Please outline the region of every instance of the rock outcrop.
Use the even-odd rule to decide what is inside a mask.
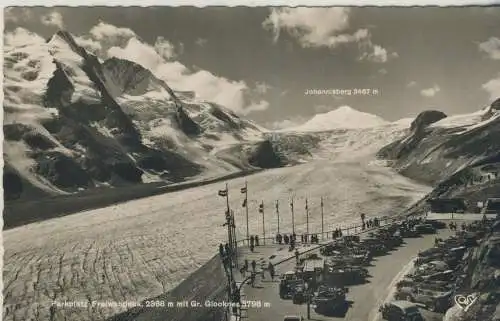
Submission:
[[[484,170],[486,165],[496,167],[500,146],[500,113],[491,106],[481,111],[470,115],[449,116],[437,111],[422,112],[411,125],[412,131],[405,137],[382,148],[378,153],[379,158],[391,160],[394,167],[402,174],[425,183],[436,185],[441,184],[444,189],[456,184],[465,184],[471,176],[476,178],[493,173],[494,171]]]

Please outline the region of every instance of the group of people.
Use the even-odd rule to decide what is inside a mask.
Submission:
[[[250,238],[250,248],[251,252],[253,252],[255,247],[258,246],[259,246],[259,237],[256,235],[251,235]]]
[[[456,222],[450,222],[448,226],[451,231],[457,231],[458,226]],[[464,231],[465,231],[467,227],[465,223],[462,223],[461,226],[461,230]]]
[[[229,267],[230,268],[231,257],[232,255],[232,251],[228,243],[227,244],[226,242],[224,246],[221,242],[219,245],[219,254],[223,263],[225,271],[226,269],[227,271]]]
[[[318,244],[319,243],[319,239],[317,234],[313,234],[309,235],[307,234],[303,234],[302,236],[301,234],[301,239],[302,243],[308,243],[310,240],[310,243],[314,244]]]
[[[281,245],[281,244],[292,245],[293,248],[295,244],[297,236],[295,233],[289,235],[287,234],[282,234],[278,233],[275,238],[276,242],[277,243]],[[319,239],[318,234],[302,234],[301,237],[301,243],[319,243]]]
[[[291,235],[285,234],[283,235],[279,233],[276,236],[276,242],[281,245],[283,242],[288,245],[290,242],[294,242],[296,239],[296,234],[289,234]]]
[[[364,231],[367,228],[378,227],[380,226],[380,222],[378,218],[375,218],[371,219],[367,220],[369,221],[364,221],[362,227]]]
[[[281,245],[282,244],[290,245],[290,251],[293,251],[294,247],[295,249],[296,241],[296,234],[294,233],[289,235],[287,234],[283,234],[278,233],[276,236],[276,242]]]
[[[257,273],[256,269],[257,265],[257,261],[253,260],[250,264],[251,266],[250,283],[253,288],[255,285],[255,278]],[[241,266],[240,273],[244,279],[246,275],[246,271],[247,273],[249,268],[249,263],[247,259],[246,258],[242,267]],[[275,274],[275,270],[274,266],[270,261],[267,268],[267,270],[270,274],[271,280],[274,280]],[[262,279],[265,279],[265,273],[266,269],[262,266],[261,272],[260,270]]]
[[[343,232],[342,232],[341,228],[339,228],[335,229],[332,233],[332,238],[335,239],[343,236]]]

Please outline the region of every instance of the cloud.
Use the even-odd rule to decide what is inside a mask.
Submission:
[[[387,62],[388,58],[388,54],[386,49],[378,45],[376,45],[372,47],[372,52],[368,53],[368,52],[363,53],[363,54],[360,59],[362,60],[364,59],[369,60],[373,62],[379,63],[383,63]]]
[[[255,91],[260,94],[265,94],[272,88],[267,83],[263,82],[257,82],[255,85]]]
[[[417,82],[415,81],[410,81],[407,85],[408,88],[415,87],[417,84]]]
[[[351,9],[343,7],[323,8],[309,8],[301,7],[299,8],[290,8],[272,9],[270,14],[262,24],[265,29],[273,31],[274,37],[273,39],[276,43],[280,36],[281,30],[283,30],[298,40],[301,46],[305,48],[312,47],[327,47],[332,49],[344,44],[353,43],[358,43],[364,51],[359,60],[366,60],[379,63],[386,63],[390,58],[397,57],[397,53],[388,53],[386,49],[379,45],[376,45],[371,42],[371,35],[368,29],[359,29],[353,32],[349,30],[349,14]]]
[[[198,99],[214,102],[227,107],[241,114],[260,111],[270,108],[268,102],[255,97],[255,89],[250,87],[243,81],[234,81],[202,69],[194,70],[190,69],[178,61],[172,60],[178,51],[166,38],[158,37],[153,45],[141,41],[131,29],[117,27],[104,22],[100,22],[90,30],[88,34],[82,34],[74,37],[77,43],[102,59],[113,57],[129,60],[139,64],[148,69],[157,77],[165,81],[175,90],[194,91]],[[45,45],[45,39],[37,34],[22,28],[18,28],[13,31],[4,34],[4,44],[7,51],[13,46],[17,47],[29,44],[38,44]],[[259,91],[267,88],[264,84],[260,84]]]
[[[379,45],[372,45],[370,40],[370,44],[368,46],[367,45],[368,51],[363,53],[360,58],[360,60],[366,60],[377,63],[385,63],[391,59],[392,58],[396,58],[400,56],[395,52],[389,53],[386,49]]]
[[[500,39],[495,37],[491,37],[486,41],[479,44],[479,50],[484,52],[488,54],[490,58],[496,60],[500,60]]]
[[[107,50],[107,56],[125,59],[135,62],[150,70],[157,77],[165,81],[174,89],[181,90],[194,91],[199,99],[211,101],[227,107],[242,114],[246,114],[250,112],[261,111],[268,108],[269,104],[265,101],[254,102],[249,97],[250,89],[244,81],[234,81],[223,77],[217,76],[210,72],[205,70],[192,71],[178,61],[173,61],[165,59],[165,55],[168,57],[171,53],[170,48],[165,39],[159,39],[154,47],[142,42],[135,37],[131,37],[123,47],[119,46],[114,46]],[[164,50],[162,55],[157,51],[159,47]],[[162,46],[157,46],[159,42]]]
[[[20,27],[17,27],[14,31],[10,32],[4,34],[4,45],[8,50],[10,46],[11,47],[23,46],[27,44],[33,45],[34,44],[45,44],[45,39],[37,34]]]
[[[80,46],[84,48],[88,51],[94,54],[98,54],[102,50],[102,46],[100,42],[94,40],[89,37],[85,36],[74,36],[76,43]]]
[[[304,47],[319,47],[324,46],[332,48],[344,43],[360,41],[368,36],[368,30],[361,29],[352,34],[343,32],[349,27],[349,16],[350,8],[342,8],[338,7],[332,8],[309,8],[302,7],[298,8],[288,8],[272,9],[270,14],[263,23],[263,27],[268,30],[272,30],[274,34],[274,41],[278,40],[282,29],[286,31],[291,35],[298,39],[300,44]]]
[[[208,40],[203,38],[198,38],[197,40],[196,38],[195,44],[201,47],[205,46],[208,42]]]
[[[58,12],[56,11],[52,11],[52,12],[48,14],[41,17],[41,23],[47,26],[54,26],[60,28],[58,29],[62,29],[64,26],[63,19],[62,15]]]
[[[31,19],[33,16],[32,12],[27,8],[13,7],[9,7],[4,9],[4,18],[5,22],[14,22],[14,23]]]
[[[384,75],[388,74],[388,73],[387,69],[383,68],[382,68],[377,71],[377,72],[382,75]]]
[[[488,82],[482,85],[483,90],[487,91],[489,93],[490,97],[491,100],[495,100],[499,98],[500,96],[500,73],[497,78],[489,80]]]
[[[262,100],[257,103],[252,103],[242,110],[242,112],[244,115],[248,114],[252,112],[261,111],[267,110],[269,107],[269,103],[266,101]]]
[[[164,38],[164,37],[160,36],[159,38],[158,36],[154,45],[154,49],[165,59],[170,59],[175,57],[176,55],[174,45]]]
[[[135,32],[128,28],[123,28],[112,25],[101,21],[95,26],[90,30],[90,35],[96,40],[102,41],[105,40],[114,43],[126,41],[133,37],[137,37],[136,36]]]
[[[282,120],[266,123],[265,125],[267,128],[276,130],[279,129],[292,128],[300,125],[304,123],[309,119],[303,116],[295,116],[288,119]]]
[[[433,97],[440,91],[440,87],[436,85],[435,85],[431,88],[429,88],[421,90],[421,95],[425,97]]]

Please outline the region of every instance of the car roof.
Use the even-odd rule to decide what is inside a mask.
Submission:
[[[414,303],[407,301],[401,300],[397,300],[399,301],[392,301],[390,304],[398,307],[402,309],[406,309],[412,307],[417,307]]]

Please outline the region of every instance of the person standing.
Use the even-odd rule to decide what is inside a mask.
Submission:
[[[219,246],[219,252],[222,259],[224,256],[224,247],[222,243],[220,243]]]
[[[274,281],[275,272],[274,267],[274,266],[270,261],[268,267],[268,268],[270,275],[272,281]]]
[[[244,265],[245,271],[248,271],[249,263],[248,265],[248,261],[246,258],[244,261]]]

